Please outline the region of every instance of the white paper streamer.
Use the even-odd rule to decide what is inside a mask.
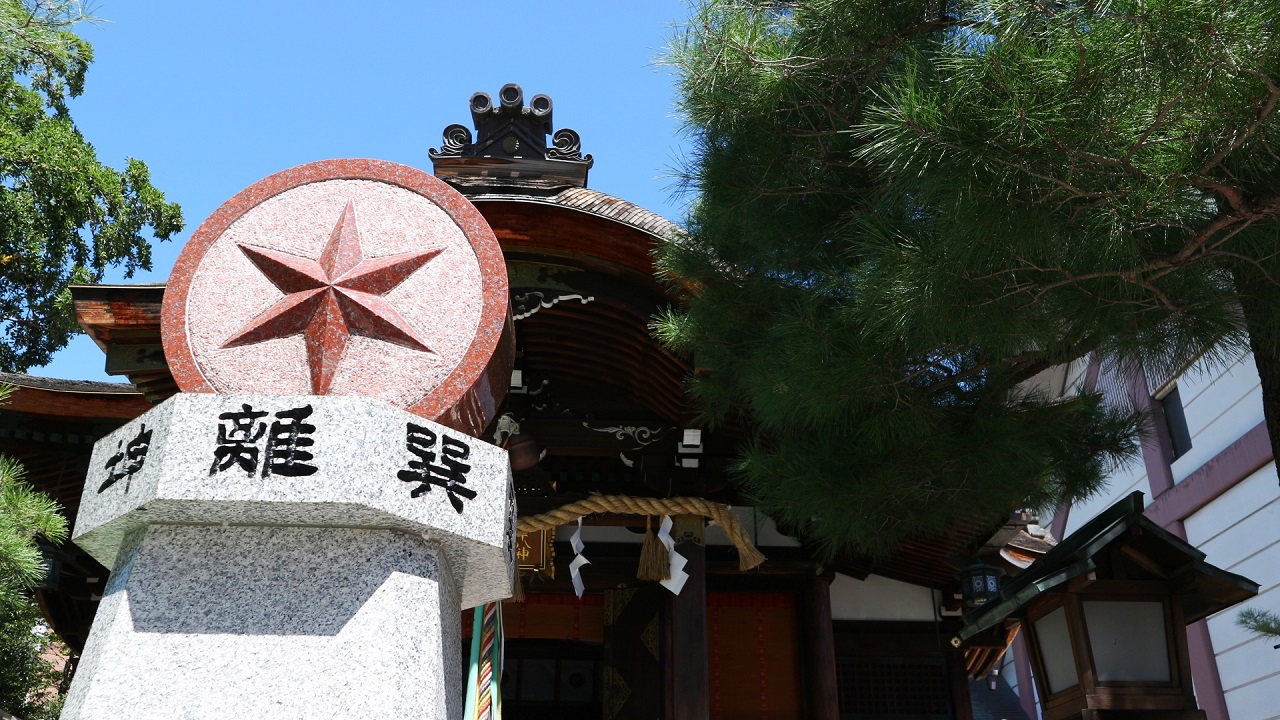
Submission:
[[[674,594],[679,595],[690,575],[682,570],[688,560],[675,551],[675,544],[670,534],[673,524],[672,518],[665,515],[656,536],[667,549],[670,560],[670,568],[669,578],[659,583]]]
[[[581,539],[582,522],[583,518],[579,517],[577,522],[578,526],[571,538],[570,542],[575,553],[575,557],[571,562],[569,566],[571,574],[571,580],[576,593],[579,598],[583,597],[584,589],[584,585],[580,571],[581,566],[591,564],[582,554],[584,545]]]

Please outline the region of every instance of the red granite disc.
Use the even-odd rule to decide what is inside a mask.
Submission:
[[[476,208],[449,186],[423,171],[390,162],[352,159],[315,162],[283,171],[250,186],[220,207],[198,228],[177,259],[165,293],[162,312],[162,338],[169,367],[179,388],[188,392],[287,394],[355,394],[379,399],[476,436],[490,423],[508,388],[514,348],[505,262],[494,234]]]

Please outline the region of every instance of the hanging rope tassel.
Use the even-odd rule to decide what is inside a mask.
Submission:
[[[662,581],[670,578],[670,559],[666,546],[657,539],[652,526],[652,516],[646,516],[646,531],[640,555],[637,578],[646,581]]]

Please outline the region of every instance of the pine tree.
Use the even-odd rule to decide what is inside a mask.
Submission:
[[[52,543],[61,543],[67,537],[67,522],[55,500],[37,491],[24,481],[24,471],[20,463],[6,456],[0,456],[0,604],[9,605],[26,601],[30,590],[43,578],[46,571],[45,561],[36,544],[35,538],[40,535]]]
[[[30,592],[46,576],[47,566],[36,544],[37,535],[56,545],[67,538],[67,522],[56,502],[24,482],[24,470],[19,462],[0,455],[0,708],[33,720],[56,717],[60,698],[45,691],[61,678],[47,657],[55,640]],[[0,405],[14,391],[14,386],[0,385]]]
[[[692,386],[712,419],[739,416],[758,431],[738,468],[746,488],[762,506],[834,549],[881,552],[912,534],[941,531],[955,513],[995,521],[1015,505],[1045,506],[1095,493],[1113,465],[1131,457],[1140,420],[1085,395],[1057,401],[1038,374],[1091,353],[1169,373],[1195,358],[1224,362],[1253,347],[1264,382],[1269,424],[1280,423],[1280,313],[1275,290],[1280,168],[1274,107],[1280,98],[1280,6],[1262,1],[1047,2],[1040,0],[878,3],[867,0],[725,1],[700,3],[688,27],[673,38],[669,59],[681,76],[681,107],[695,147],[683,180],[697,196],[686,234],[661,249],[660,267],[690,297],[687,307],[660,320],[656,330],[671,346],[694,353],[699,370]]]
[[[1247,609],[1240,612],[1236,620],[1237,626],[1261,636],[1280,640],[1280,616],[1273,612],[1254,609]],[[1275,647],[1280,648],[1280,644]]]
[[[131,158],[122,172],[103,164],[71,118],[67,101],[81,94],[93,51],[71,28],[86,19],[77,0],[0,0],[0,370],[19,371],[48,362],[53,352],[65,346],[76,327],[67,284],[101,281],[108,266],[122,265],[127,275],[150,266],[150,246],[144,232],[165,240],[182,229],[181,210],[151,184],[147,165]]]

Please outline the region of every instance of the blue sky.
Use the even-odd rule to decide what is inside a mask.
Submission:
[[[215,3],[134,0],[100,3],[93,13],[108,21],[79,29],[96,50],[84,95],[73,103],[72,115],[103,161],[120,168],[128,156],[148,163],[156,185],[183,207],[187,229],[173,241],[155,244],[153,271],[136,275],[130,281],[164,281],[182,244],[207,215],[245,186],[279,170],[319,159],[368,156],[430,169],[427,149],[440,146],[441,132],[448,123],[470,124],[467,100],[478,89],[494,95],[508,81],[522,85],[527,99],[540,92],[552,97],[555,127],[571,127],[581,134],[583,151],[596,157],[589,187],[616,195],[679,222],[683,211],[668,174],[680,155],[673,75],[656,61],[674,26],[688,16],[684,0],[623,2],[313,2],[221,0]],[[105,381],[103,353],[82,335],[45,367],[32,369],[30,374]],[[125,280],[115,272],[107,281]]]

